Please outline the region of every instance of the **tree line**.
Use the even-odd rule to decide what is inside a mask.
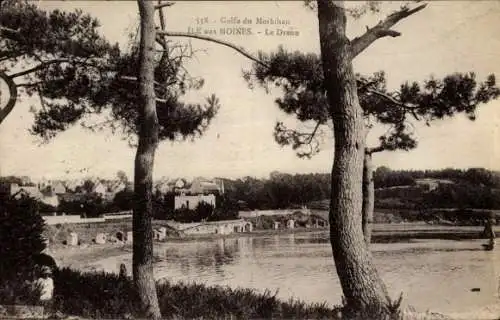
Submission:
[[[430,179],[449,180],[456,183],[461,183],[487,187],[492,188],[500,188],[500,172],[490,170],[483,168],[479,168],[459,169],[449,168],[437,170],[392,170],[384,165],[375,170],[374,177],[375,188],[386,188],[395,186],[414,185],[417,179]]]
[[[453,207],[470,208],[500,209],[500,197],[496,189],[500,189],[500,172],[479,168],[459,169],[449,168],[438,170],[392,170],[384,165],[374,170],[374,183],[377,190],[375,205],[379,208],[415,208],[417,204],[421,207],[434,208],[449,208]],[[331,191],[331,175],[327,173],[293,174],[272,172],[268,178],[260,179],[248,176],[236,179],[224,179],[224,196],[217,195],[217,207],[224,203],[224,213],[217,211],[218,216],[235,218],[238,210],[263,210],[297,208],[328,199]],[[133,209],[133,191],[125,190],[117,193],[112,201],[106,201],[92,193],[73,201],[61,201],[58,208],[42,204],[41,212],[53,211],[82,214],[88,217],[94,217],[104,213],[131,210]],[[153,206],[154,216],[161,219],[185,220],[197,216],[194,209],[189,212],[174,211],[174,192],[164,194],[157,193],[153,197]],[[417,179],[448,180],[453,184],[441,184],[435,189],[426,193],[418,189],[403,191],[382,189],[398,186],[415,186]],[[5,177],[0,180],[20,180],[20,177]],[[388,202],[385,200],[399,198],[403,203]],[[201,215],[206,218],[211,215],[205,213]]]

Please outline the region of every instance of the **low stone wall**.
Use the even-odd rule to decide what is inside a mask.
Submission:
[[[261,216],[265,216],[286,215],[290,215],[296,212],[302,212],[302,213],[307,215],[311,213],[312,212],[308,209],[284,209],[280,210],[263,210],[243,211],[239,211],[238,215],[240,219],[241,218],[251,218]]]
[[[99,218],[82,218],[78,215],[73,215],[51,216],[43,216],[44,221],[48,225],[66,224],[89,223],[95,223],[104,222],[112,220],[118,220],[130,218],[132,217],[132,214],[114,214],[112,215],[105,215]]]
[[[107,220],[103,217],[104,218],[81,218],[80,216],[76,215],[65,215],[63,216],[44,216],[43,218],[46,224],[49,225],[66,224],[85,223],[89,223],[104,222]]]
[[[73,232],[78,235],[78,242],[81,244],[91,244],[99,233],[105,234],[108,236],[116,237],[120,232],[122,236],[127,236],[127,232],[132,231],[132,220],[124,221],[113,220],[115,221],[109,221],[93,223],[77,223],[65,224],[47,225],[44,232],[44,236],[49,240],[49,246],[53,244],[62,244],[67,241],[69,234]]]

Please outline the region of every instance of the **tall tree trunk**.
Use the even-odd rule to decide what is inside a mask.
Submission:
[[[140,60],[139,75],[140,98],[139,107],[139,119],[140,123],[138,144],[135,162],[134,188],[136,200],[133,215],[133,278],[140,300],[144,317],[155,319],[161,319],[153,271],[152,192],[152,184],[155,152],[158,144],[158,125],[154,87],[155,26],[154,21],[154,2],[147,0],[138,0],[141,28],[140,49],[139,56]]]
[[[318,0],[318,12],[321,52],[325,81],[334,128],[335,151],[332,172],[332,186],[330,212],[330,238],[335,264],[347,305],[348,310],[364,310],[373,308],[384,310],[390,301],[387,290],[374,265],[372,255],[365,244],[362,229],[362,183],[365,139],[364,132],[363,114],[357,94],[356,80],[352,65],[352,55],[349,41],[346,35],[346,17],[343,1]]]
[[[373,222],[374,206],[374,187],[373,172],[372,153],[365,153],[364,159],[363,172],[363,186],[362,191],[363,191],[362,214],[362,228],[366,244],[369,246],[371,242],[371,238]]]

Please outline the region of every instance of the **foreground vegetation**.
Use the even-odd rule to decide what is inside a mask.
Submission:
[[[221,319],[232,318],[238,319],[261,318],[316,318],[336,319],[340,308],[331,308],[324,304],[307,304],[301,301],[291,300],[287,302],[281,301],[272,292],[257,293],[250,289],[233,289],[222,287],[208,287],[201,284],[186,284],[182,283],[174,284],[165,281],[157,283],[157,291],[163,318],[200,318]],[[108,273],[84,273],[65,268],[55,272],[55,288],[54,305],[55,309],[63,313],[90,318],[130,318],[140,315],[138,301],[131,279]]]

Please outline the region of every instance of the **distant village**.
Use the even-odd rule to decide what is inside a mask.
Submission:
[[[78,201],[88,195],[94,195],[108,202],[113,201],[118,193],[125,191],[133,192],[133,184],[125,179],[114,179],[110,180],[95,178],[64,180],[55,180],[41,179],[36,182],[25,176],[6,179],[0,183],[0,192],[19,198],[24,195],[35,199],[45,204],[57,208],[62,201],[70,202],[73,201]],[[187,208],[188,209],[195,209],[201,201],[216,207],[216,194],[224,194],[224,183],[222,179],[209,179],[201,177],[197,177],[190,181],[183,178],[179,178],[171,179],[163,178],[155,182],[153,187],[155,194],[164,195],[168,193],[175,193],[175,201],[173,209]]]
[[[89,234],[89,230],[85,229],[79,230],[75,224],[109,222],[118,219],[131,218],[131,211],[123,212],[105,212],[98,216],[92,217],[82,216],[76,212],[62,212],[57,208],[64,202],[79,202],[89,195],[96,196],[107,202],[113,202],[119,192],[127,192],[131,194],[133,190],[133,184],[125,179],[117,179],[109,180],[94,178],[67,180],[54,180],[42,179],[33,182],[29,177],[3,177],[0,183],[0,192],[17,198],[28,196],[54,208],[53,213],[44,213],[44,218],[47,225],[55,227],[62,224],[66,225],[71,224],[74,231],[64,235],[64,243],[72,245],[76,245],[82,241],[88,243],[92,241],[98,244],[109,242],[131,241],[132,237],[130,226],[124,229],[118,226],[113,232],[100,232],[98,225],[94,225],[97,229]],[[161,223],[154,228],[154,240],[163,241],[169,233],[179,236],[184,236],[202,234],[226,234],[251,232],[257,229],[268,229],[323,228],[329,225],[326,217],[312,212],[305,207],[300,209],[236,211],[233,218],[216,221],[207,221],[203,219],[197,222],[182,223],[172,220],[168,220]],[[168,209],[174,211],[180,209],[195,210],[200,203],[206,203],[216,208],[220,205],[217,201],[219,195],[224,195],[224,180],[220,178],[209,179],[201,177],[197,177],[189,181],[183,178],[168,179],[163,178],[155,182],[153,188],[156,195],[174,194],[173,207]],[[51,242],[59,242],[55,239],[61,231],[57,229],[51,229],[55,234],[49,237]]]

